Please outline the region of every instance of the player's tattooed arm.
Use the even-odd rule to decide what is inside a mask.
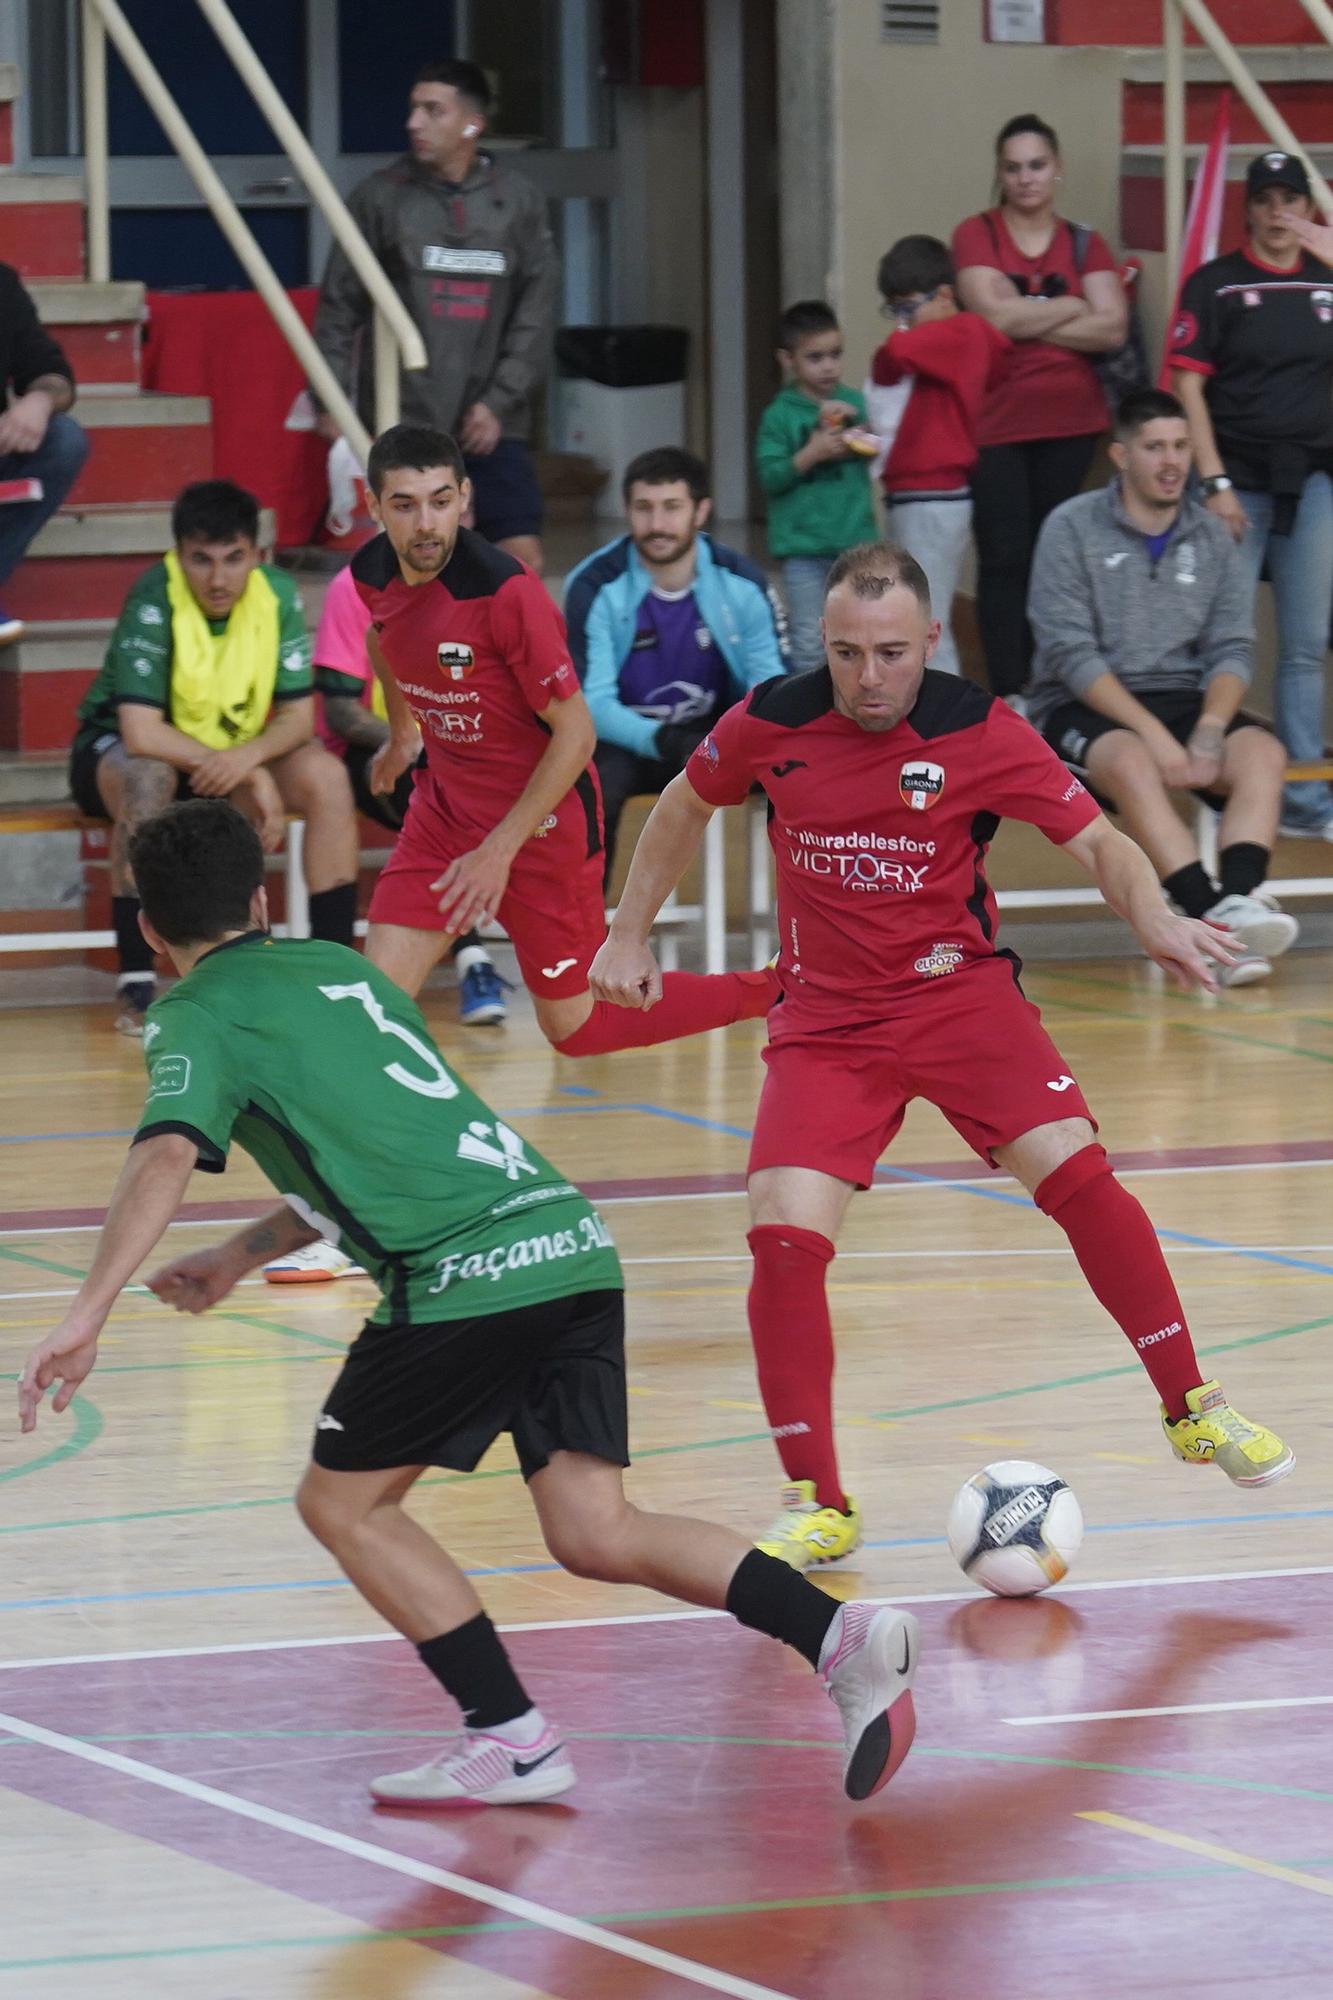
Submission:
[[[217,1245],[182,1255],[151,1274],[146,1282],[161,1301],[181,1312],[200,1314],[219,1302],[250,1270],[317,1239],[318,1233],[285,1202],[266,1215],[247,1224]]]

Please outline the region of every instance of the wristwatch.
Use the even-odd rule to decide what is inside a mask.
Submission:
[[[1201,489],[1205,497],[1210,498],[1219,493],[1233,490],[1233,480],[1225,474],[1218,474],[1201,479]]]

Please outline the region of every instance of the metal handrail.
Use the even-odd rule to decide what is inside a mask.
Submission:
[[[364,464],[372,439],[205,152],[117,0],[82,0],[84,113],[89,275],[96,282],[110,276],[108,159],[105,42],[108,35],[301,366],[317,396]],[[376,428],[382,430],[398,419],[399,366],[417,370],[428,362],[421,335],[326,173],[263,68],[224,0],[197,0],[200,7],[287,152],[371,298],[374,308]]]
[[[1165,245],[1169,272],[1179,269],[1184,198],[1185,87],[1181,27],[1182,18],[1189,21],[1221,67],[1228,80],[1276,147],[1299,158],[1307,171],[1314,197],[1325,216],[1333,220],[1333,191],[1302,144],[1213,17],[1204,0],[1163,0],[1164,92],[1164,175],[1167,227]],[[1333,43],[1333,13],[1323,0],[1301,0],[1306,12]]]

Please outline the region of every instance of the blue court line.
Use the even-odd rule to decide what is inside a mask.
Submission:
[[[220,1586],[181,1587],[124,1592],[0,1601],[0,1612],[51,1609],[299,1591],[352,1588],[346,1578],[336,1577]],[[1168,1520],[1155,1519],[1086,1524],[1087,1534],[1155,1532],[1241,1525],[1261,1527],[1284,1521],[1333,1518],[1333,1506]],[[478,1567],[462,1572],[471,1578],[561,1571],[562,1566],[552,1561]],[[946,1546],[946,1537],[937,1534],[865,1541],[862,1548],[875,1551]]]

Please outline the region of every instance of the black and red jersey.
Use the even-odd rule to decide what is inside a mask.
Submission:
[[[357,552],[351,566],[357,592],[368,613],[386,661],[421,728],[429,766],[439,780],[450,819],[483,835],[495,826],[525,787],[551,738],[539,712],[579,692],[563,619],[544,584],[519,561],[469,530],[460,529],[452,557],[437,577],[412,586],[405,582],[388,537],[380,535]],[[596,797],[591,766],[583,788]]]
[[[888,732],[868,732],[836,709],[830,672],[826,669],[762,684],[721,719],[690,759],[686,774],[701,798],[716,806],[741,802],[756,781],[771,800],[770,839],[776,857],[781,977],[786,1001],[770,1018],[772,1035],[881,1019],[894,1004],[996,953],[996,904],[984,871],[985,853],[1002,817],[1028,821],[1059,845],[1072,839],[1099,815],[1093,798],[1028,724],[991,695],[956,677],[928,670],[910,714]]]

